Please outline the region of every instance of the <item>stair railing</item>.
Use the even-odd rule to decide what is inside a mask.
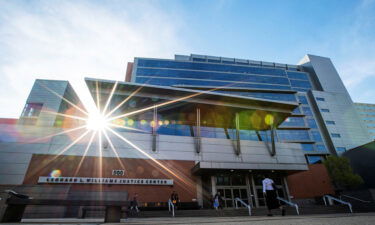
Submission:
[[[342,196],[345,197],[355,200],[365,203],[371,203],[371,201],[363,200],[352,196],[344,195],[340,195],[340,200],[342,200]]]
[[[233,200],[235,200],[235,206],[237,210],[238,208],[238,202],[239,202],[248,209],[249,215],[249,216],[253,215],[251,213],[251,206],[248,204],[247,204],[239,198],[237,197]]]
[[[298,204],[292,202],[287,200],[280,197],[277,197],[278,200],[283,202],[295,208],[296,210],[297,215],[300,215],[299,211],[299,207]]]
[[[326,198],[327,199],[330,201],[332,201],[332,200],[337,202],[348,206],[351,213],[353,213],[352,207],[351,203],[344,201],[340,199],[334,197],[330,195],[324,195],[323,198],[323,200],[326,206],[327,206],[327,202]]]
[[[172,209],[172,217],[175,217],[175,208],[174,204],[171,200],[170,198],[168,201],[168,208],[170,213]]]

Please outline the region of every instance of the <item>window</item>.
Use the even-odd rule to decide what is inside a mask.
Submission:
[[[316,100],[319,101],[325,101],[325,98],[320,97],[316,97]]]
[[[324,156],[316,155],[307,155],[306,157],[308,165],[309,164],[321,164],[324,160]]]
[[[327,120],[326,123],[326,124],[331,125],[335,125],[335,121],[331,121]]]
[[[310,128],[317,128],[317,125],[315,120],[313,119],[307,119],[307,122]]]
[[[338,133],[331,133],[331,136],[335,138],[339,138],[342,136]]]
[[[302,107],[305,115],[310,116],[312,116],[312,112],[310,108],[308,107]]]
[[[317,142],[322,142],[322,138],[319,132],[317,131],[311,131],[311,133],[314,141],[315,140]]]
[[[21,115],[23,117],[38,117],[41,111],[43,104],[41,103],[27,103],[25,106]]]
[[[307,99],[305,96],[298,96],[299,102],[302,104],[308,104]]]
[[[336,147],[337,152],[342,153],[340,152],[345,152],[346,150],[346,148],[344,147]]]
[[[326,147],[323,145],[316,145],[317,152],[318,151],[326,151]]]
[[[302,149],[305,151],[313,151],[314,149],[313,144],[301,144]]]
[[[330,110],[328,109],[323,108],[322,107],[321,112],[330,112]]]

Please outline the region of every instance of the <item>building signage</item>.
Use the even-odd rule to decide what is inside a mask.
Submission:
[[[39,177],[38,183],[48,183],[71,184],[116,184],[127,185],[131,184],[138,185],[173,185],[173,179],[151,179],[129,178],[106,178],[84,177],[46,177],[43,176]]]
[[[125,170],[112,170],[112,175],[119,176],[124,176],[125,174]]]

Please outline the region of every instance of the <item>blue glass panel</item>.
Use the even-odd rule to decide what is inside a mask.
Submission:
[[[339,152],[345,152],[346,150],[346,148],[344,147],[336,147],[336,150]]]
[[[321,112],[330,112],[330,110],[328,109],[323,108],[322,107]]]
[[[193,61],[204,62],[207,60],[203,58],[193,58]]]
[[[314,151],[314,147],[313,144],[301,144],[303,150],[306,151]]]
[[[294,94],[277,93],[259,92],[252,92],[234,91],[214,91],[214,92],[227,94],[244,96],[249,97],[261,98],[266,99],[274,100],[287,101],[291,101],[295,102],[296,101],[295,96]]]
[[[187,69],[196,70],[218,71],[229,72],[247,73],[258,74],[269,75],[282,76],[286,76],[286,72],[282,69],[272,68],[257,67],[245,66],[232,65],[218,64],[203,63],[193,62],[187,62],[175,61],[165,60],[143,59],[138,59],[137,67],[144,67],[167,68]]]
[[[292,90],[302,92],[306,92],[310,89],[302,88],[301,88],[293,87]]]
[[[321,136],[319,132],[317,131],[311,131],[311,133],[314,141],[315,140],[317,142],[322,142],[323,141]]]
[[[309,127],[312,128],[318,128],[317,125],[316,121],[313,119],[306,119]]]
[[[304,96],[298,96],[299,102],[302,104],[308,104],[307,98]]]
[[[319,101],[325,101],[325,98],[320,97],[316,97],[316,100]]]
[[[311,110],[310,107],[302,107],[303,110],[305,115],[310,116],[312,116],[313,115]]]
[[[310,89],[311,87],[311,85],[309,81],[295,80],[290,79],[290,82],[293,88],[294,87],[305,88]]]
[[[158,77],[169,77],[180,78],[203,79],[215,80],[232,81],[237,81],[248,82],[263,83],[274,84],[289,85],[288,78],[279,77],[263,76],[247,74],[234,74],[213,72],[193,71],[184,70],[164,69],[157,69],[141,68],[137,68],[137,76]]]
[[[218,63],[222,62],[220,60],[210,59],[208,59],[208,62]]]
[[[280,141],[281,140],[289,140],[293,141],[298,140],[310,140],[310,138],[308,132],[305,130],[277,130],[277,135]]]
[[[308,164],[319,164],[323,162],[323,157],[321,156],[307,156],[307,160]]]
[[[307,81],[309,80],[308,77],[307,73],[301,72],[295,72],[287,71],[287,73],[288,77],[292,79],[296,79],[307,80]]]
[[[326,124],[333,125],[335,124],[335,121],[328,121],[327,119]]]
[[[323,145],[316,145],[317,152],[318,151],[322,151],[326,152],[327,151],[325,146]]]
[[[301,117],[289,117],[280,125],[283,127],[305,127],[305,122],[303,118]]]
[[[331,136],[335,138],[339,138],[342,136],[340,134],[336,133],[331,133]]]
[[[219,81],[194,80],[184,79],[159,78],[145,77],[137,77],[136,79],[136,83],[143,83],[163,86],[182,85],[188,85],[205,86],[224,87],[222,86],[233,87],[255,88],[260,89],[267,89],[286,90],[290,90],[290,86],[274,85],[260,84],[242,83],[238,83]]]
[[[297,107],[291,112],[294,114],[301,114],[301,111],[299,107]]]

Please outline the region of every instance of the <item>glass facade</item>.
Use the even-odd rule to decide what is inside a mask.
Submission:
[[[180,86],[187,88],[194,86],[197,88],[212,88],[223,87],[223,89],[215,90],[216,93],[271,100],[291,102],[297,102],[301,105],[293,111],[294,116],[289,117],[280,125],[280,129],[276,131],[276,140],[283,142],[301,142],[302,149],[307,152],[327,152],[321,135],[307,97],[306,92],[312,88],[308,72],[297,71],[297,68],[279,68],[271,63],[267,63],[262,66],[251,64],[251,61],[237,62],[233,59],[197,57],[190,57],[190,60],[172,60],[156,59],[136,58],[133,70],[132,81],[137,83],[166,86]],[[176,124],[160,125],[157,132],[161,134],[190,136],[194,127]],[[216,128],[202,125],[202,129],[201,136],[211,138],[235,138],[235,131],[230,129]],[[243,140],[254,140],[258,141],[270,138],[268,132],[257,132],[250,130],[240,130],[240,138]]]

